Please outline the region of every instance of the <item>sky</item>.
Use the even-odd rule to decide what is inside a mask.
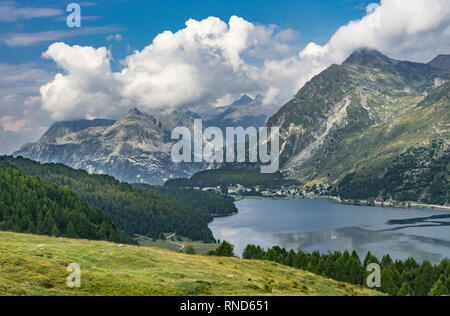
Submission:
[[[0,0],[0,154],[10,154],[26,142],[36,141],[54,121],[117,117],[133,106],[146,111],[169,111],[175,109],[187,109],[199,111],[212,107],[230,104],[242,94],[264,95],[264,102],[281,106],[309,80],[333,63],[340,63],[353,51],[362,47],[373,47],[394,58],[423,62],[427,62],[437,55],[450,53],[450,7],[447,0],[383,0],[379,1],[337,0],[225,0],[126,0],[78,1],[81,8],[81,27],[69,28],[66,21],[70,12],[66,12],[67,5],[75,1]]]

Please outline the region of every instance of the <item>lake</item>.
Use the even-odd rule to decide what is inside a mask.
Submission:
[[[216,239],[225,240],[235,245],[235,253],[240,256],[247,244],[255,244],[266,248],[278,245],[283,248],[311,252],[317,250],[323,253],[336,251],[355,250],[363,260],[368,251],[380,258],[387,253],[396,259],[405,259],[412,256],[419,261],[428,260],[435,264],[439,263],[444,257],[450,258],[450,212],[437,210],[389,208],[356,206],[340,204],[324,199],[247,199],[235,203],[240,213],[229,217],[216,218],[209,226]]]

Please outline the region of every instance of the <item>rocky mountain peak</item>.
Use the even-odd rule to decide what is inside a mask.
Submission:
[[[133,115],[141,115],[142,113],[143,112],[139,111],[139,109],[135,107],[135,108],[130,109],[128,113],[128,114]]]
[[[234,106],[246,105],[250,104],[253,100],[250,96],[246,95],[244,95],[242,96],[231,105]]]
[[[140,109],[134,108],[133,108],[121,119],[118,122],[118,124],[134,124],[137,122],[142,122],[142,124],[147,124],[150,126],[160,128],[161,124],[160,120],[153,115],[139,110]]]
[[[131,108],[127,114],[126,114],[124,118],[132,118],[147,117],[151,116],[151,115],[145,112],[141,111],[137,108]]]
[[[361,48],[352,53],[344,62],[343,64],[349,65],[353,65],[367,67],[379,67],[379,66],[392,64],[393,60],[383,54],[377,50],[369,48]]]

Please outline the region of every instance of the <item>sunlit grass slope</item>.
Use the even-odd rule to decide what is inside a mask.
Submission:
[[[248,261],[240,259],[185,255],[160,249],[115,244],[103,242],[48,237],[0,232],[0,295],[221,295],[372,295],[377,293],[365,289],[341,283],[298,270],[263,261]],[[81,268],[81,287],[77,289],[70,289],[65,285],[69,273],[65,271],[69,263],[78,263]]]

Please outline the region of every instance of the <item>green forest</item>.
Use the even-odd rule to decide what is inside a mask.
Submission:
[[[209,208],[198,208],[193,204],[171,197],[166,194],[161,194],[147,190],[134,187],[129,184],[121,182],[110,176],[102,175],[90,175],[86,171],[76,170],[60,164],[42,164],[23,158],[1,157],[0,161],[7,162],[19,169],[29,176],[37,176],[62,188],[66,187],[78,194],[82,201],[93,207],[100,209],[115,226],[123,239],[132,242],[132,238],[137,234],[153,238],[161,238],[163,233],[172,232],[190,239],[211,242],[215,241],[212,234],[207,225],[213,220],[213,214],[231,214],[236,211],[230,200],[221,200],[213,211]]]
[[[271,248],[266,251],[259,246],[248,245],[243,254],[243,259],[251,259],[268,260],[292,267],[304,270],[339,281],[357,285],[366,286],[366,281],[371,272],[367,272],[366,267],[373,263],[379,264],[381,268],[381,286],[380,291],[393,296],[445,296],[450,295],[450,261],[445,258],[439,265],[433,266],[428,260],[418,264],[412,257],[403,261],[398,260],[393,261],[389,255],[385,255],[380,261],[369,252],[363,262],[355,252],[350,254],[347,250],[343,253],[337,252],[326,254],[321,254],[317,251],[310,253],[288,251],[277,246]]]
[[[203,187],[234,186],[239,184],[248,187],[252,187],[259,186],[264,189],[275,189],[283,187],[281,186],[297,185],[301,184],[297,181],[284,179],[281,173],[279,172],[272,174],[262,174],[259,169],[246,169],[224,168],[222,169],[217,169],[201,171],[195,174],[189,179],[178,179],[168,180],[165,184],[165,186],[176,187],[188,187],[192,188],[197,187]]]
[[[441,205],[448,204],[450,199],[450,151],[447,145],[442,140],[438,141],[434,141],[428,146],[417,146],[410,148],[391,162],[384,170],[370,171],[364,169],[358,172],[347,175],[338,185],[338,192],[341,198],[346,199],[355,199],[374,200],[380,195],[386,200],[391,198],[398,201],[418,201],[424,203]]]
[[[116,230],[110,222],[99,209],[93,208],[81,201],[75,193],[66,187],[61,188],[54,184],[49,183],[36,176],[28,176],[7,163],[0,161],[0,230],[60,237],[81,238],[93,240],[120,241]]]
[[[210,214],[215,217],[227,216],[234,213],[237,213],[238,211],[234,203],[234,198],[220,195],[216,193],[197,190],[193,189],[157,186],[153,186],[145,184],[134,184],[135,187],[148,190],[157,194],[175,199],[184,203],[191,205],[193,208],[202,210]]]

